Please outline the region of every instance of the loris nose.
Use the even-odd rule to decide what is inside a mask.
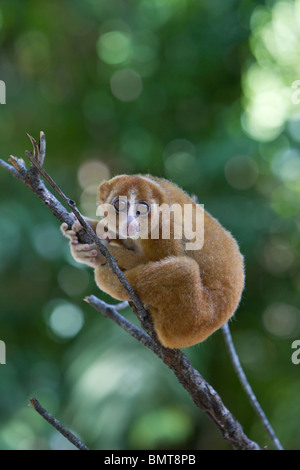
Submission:
[[[134,216],[128,216],[127,219],[127,234],[129,234],[129,231],[138,233],[140,230],[139,224]]]
[[[127,223],[128,225],[135,220],[135,217],[133,216],[128,216],[127,219]]]

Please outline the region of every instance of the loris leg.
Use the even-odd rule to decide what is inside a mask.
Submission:
[[[108,294],[112,297],[116,299],[121,301],[125,300],[129,300],[129,296],[127,292],[123,287],[117,277],[112,271],[110,267],[106,264],[107,265],[97,266],[95,270],[95,280],[98,287],[104,292]]]
[[[187,347],[202,341],[206,338],[224,322],[224,313],[218,312],[215,303],[214,294],[202,285],[198,264],[190,257],[169,257],[157,262],[150,262],[124,273],[127,279],[142,302],[148,307],[154,323],[154,327],[162,344],[171,348]]]
[[[110,267],[106,263],[98,265],[95,270],[95,279],[99,288],[113,297],[119,300],[129,300],[128,294],[122,286],[116,275],[112,271]],[[125,273],[135,267],[146,262],[146,259],[143,254],[135,252],[121,245],[117,246],[112,241],[107,247],[111,255],[115,257],[121,270]]]

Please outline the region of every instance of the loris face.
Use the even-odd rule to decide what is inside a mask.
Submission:
[[[123,239],[130,238],[134,239],[141,238],[147,238],[153,228],[158,224],[159,218],[158,206],[165,202],[158,184],[144,176],[134,176],[120,175],[104,183],[99,187],[98,198],[98,207],[97,214],[104,217],[97,226],[97,233],[100,238],[114,239],[119,238]],[[105,225],[107,227],[106,236],[103,233]]]

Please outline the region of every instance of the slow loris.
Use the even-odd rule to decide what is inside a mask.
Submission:
[[[220,223],[200,207],[181,189],[172,182],[149,175],[119,175],[100,185],[98,193],[98,208],[107,216],[99,220],[87,220],[111,253],[117,260],[128,281],[151,315],[155,329],[162,344],[167,347],[176,348],[191,346],[204,340],[216,330],[233,315],[239,303],[244,285],[244,262],[237,243],[230,233],[223,228]],[[94,244],[88,245],[78,243],[76,233],[82,228],[77,220],[70,231],[65,223],[61,228],[63,232],[71,241],[71,252],[75,260],[94,268],[96,282],[99,288],[118,300],[129,300],[128,295]],[[175,212],[161,211],[160,207],[169,208],[177,206]],[[182,229],[182,237],[178,229]]]

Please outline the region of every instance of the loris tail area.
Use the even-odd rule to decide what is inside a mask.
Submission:
[[[187,194],[172,182],[149,175],[119,175],[101,184],[98,191],[98,209],[102,216],[101,220],[87,220],[109,251],[117,260],[129,283],[150,313],[159,339],[166,348],[183,348],[203,341],[231,317],[237,309],[244,286],[244,262],[237,243],[230,233]],[[79,243],[76,234],[82,228],[77,220],[70,230],[66,224],[61,225],[62,232],[70,239],[71,253],[77,262],[86,264],[94,269],[96,282],[99,288],[119,300],[129,300],[128,295],[94,244],[88,245]]]

